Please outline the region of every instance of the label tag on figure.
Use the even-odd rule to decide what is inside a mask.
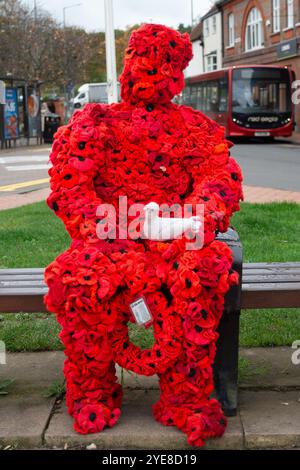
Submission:
[[[147,324],[152,321],[152,316],[144,298],[143,297],[139,297],[133,302],[129,305],[132,313],[138,325],[143,325]]]

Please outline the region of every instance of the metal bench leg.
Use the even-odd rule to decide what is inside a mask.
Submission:
[[[235,416],[237,411],[238,377],[238,359],[239,337],[239,320],[240,312],[227,312],[225,311],[221,320],[218,330],[220,334],[217,344],[217,352],[214,365],[214,376],[216,395],[222,406],[224,412],[226,416]]]
[[[239,273],[239,285],[233,286],[227,294],[225,300],[224,312],[219,325],[218,331],[220,336],[217,342],[217,351],[214,366],[214,378],[216,395],[222,406],[224,412],[226,416],[235,416],[237,411],[238,379],[238,363],[240,306],[242,278],[242,247],[237,233],[230,228],[225,234],[221,234],[216,238],[226,243],[232,250],[234,260],[233,265],[233,269]]]

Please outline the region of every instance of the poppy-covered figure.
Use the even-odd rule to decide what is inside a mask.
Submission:
[[[116,377],[115,365],[146,375],[159,374],[160,398],[152,408],[155,419],[168,426],[176,426],[187,434],[189,444],[200,446],[209,438],[222,435],[226,426],[226,419],[217,400],[210,398],[213,388],[212,366],[216,352],[217,328],[223,310],[224,296],[232,283],[237,282],[237,274],[232,271],[232,254],[226,244],[215,239],[217,231],[227,231],[231,214],[239,208],[239,201],[242,197],[240,168],[229,155],[229,145],[224,136],[224,129],[197,110],[173,103],[172,98],[180,93],[184,85],[183,71],[192,56],[190,38],[163,25],[144,25],[132,33],[126,53],[123,72],[120,77],[122,102],[114,104],[89,104],[74,114],[70,122],[57,131],[51,154],[51,194],[47,201],[49,206],[63,222],[72,240],[70,247],[46,269],[45,279],[50,289],[45,301],[48,309],[55,313],[62,328],[60,336],[65,348],[66,401],[69,413],[74,417],[76,431],[84,434],[102,431],[105,426],[113,426],[119,419],[123,390]],[[185,236],[172,240],[159,241],[125,236],[123,230],[128,208],[137,203],[146,205],[151,202],[172,205],[204,205],[204,245],[199,249],[187,250]],[[130,306],[140,296],[144,299],[153,318],[153,348],[142,350],[129,340],[128,322],[135,322]],[[106,224],[107,238],[99,236],[103,225],[103,204],[116,209],[117,226]],[[127,209],[120,207],[120,201],[127,197]]]

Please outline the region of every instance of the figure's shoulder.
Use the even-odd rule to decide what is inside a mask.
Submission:
[[[91,126],[96,126],[106,118],[110,111],[110,106],[106,104],[98,103],[88,103],[81,109],[74,112],[68,124],[72,131],[78,126],[82,125],[86,127]]]
[[[81,109],[75,111],[67,124],[60,127],[54,136],[54,141],[50,155],[50,159],[54,165],[59,160],[68,160],[72,159],[74,155],[80,160],[84,161],[85,158],[93,159],[96,155],[104,146],[106,140],[109,127],[107,120],[107,116],[110,111],[110,106],[103,104],[87,104]]]
[[[202,112],[191,107],[184,105],[176,105],[178,111],[181,115],[184,121],[188,126],[195,127],[201,127],[202,130],[207,132],[210,135],[218,133],[224,134],[224,128],[217,123]]]
[[[109,105],[102,103],[96,103],[86,104],[81,110],[75,111],[69,123],[73,130],[78,126],[84,125],[85,127],[94,126],[103,126],[108,125],[109,129],[112,124],[120,120],[128,118],[132,112],[132,107],[129,107],[123,102],[119,103],[114,103]]]

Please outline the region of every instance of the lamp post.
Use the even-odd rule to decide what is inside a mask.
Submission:
[[[34,20],[36,24],[37,22],[37,0],[34,0]]]
[[[118,101],[117,84],[116,62],[115,39],[114,31],[113,14],[113,0],[105,0],[105,30],[106,52],[106,61],[107,81],[107,85],[108,103],[110,104]]]
[[[83,5],[80,3],[76,4],[74,4],[67,6],[63,7],[63,26],[65,29],[66,25],[66,10],[72,8],[77,7]]]

